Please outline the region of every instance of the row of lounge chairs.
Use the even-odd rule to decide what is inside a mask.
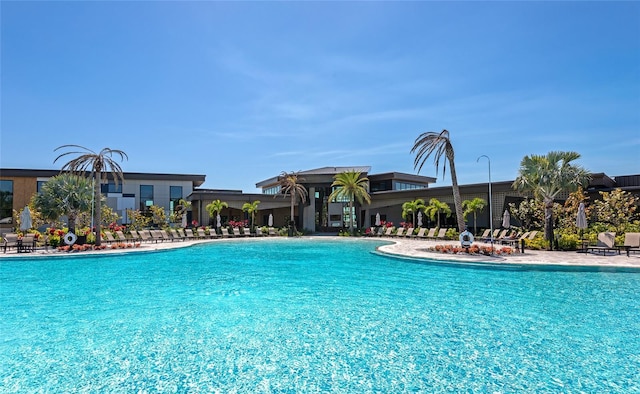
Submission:
[[[121,231],[115,231],[115,237],[109,230],[104,230],[104,241],[108,243],[150,242],[178,241],[204,239],[225,238],[253,236],[263,236],[267,235],[272,236],[278,235],[274,227],[270,227],[267,234],[263,234],[261,228],[256,228],[256,233],[251,233],[249,228],[244,228],[242,233],[239,228],[234,228],[231,233],[225,228],[221,228],[221,234],[218,234],[214,231],[210,231],[208,235],[204,229],[200,228],[195,230],[189,229],[151,230],[131,230],[129,238]]]
[[[414,228],[411,227],[409,228],[400,227],[394,235],[393,231],[393,227],[386,228],[382,227],[376,235],[379,236],[395,237],[399,237],[419,239],[431,239],[435,240],[440,239],[444,240],[446,234],[447,228],[441,228],[436,235],[436,228],[426,229],[428,228],[420,228],[417,234],[414,234]]]
[[[632,253],[640,252],[640,233],[629,232],[625,233],[624,245],[615,245],[615,232],[603,232],[598,234],[596,245],[583,244],[581,251],[586,253],[589,252],[605,255],[609,252],[620,255],[622,250],[624,250],[629,258],[631,252]]]

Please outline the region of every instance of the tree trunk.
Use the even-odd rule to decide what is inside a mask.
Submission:
[[[353,211],[353,201],[351,200],[350,199],[349,204],[350,228],[350,234],[353,235],[354,231],[354,227],[353,222],[354,218]]]
[[[100,186],[101,172],[96,170],[95,175],[95,189],[94,191],[95,195],[94,197],[95,201],[94,224],[96,230],[95,239],[95,246],[101,246],[101,187]]]
[[[457,179],[453,157],[448,157],[450,165],[451,176],[455,210],[458,228],[459,233],[465,231],[465,224],[463,215],[462,202],[461,198],[458,184]]]
[[[545,237],[549,242],[549,250],[553,250],[554,244],[554,237],[553,214],[553,204],[554,200],[545,196],[544,200],[545,208]]]
[[[477,217],[475,211],[474,212],[474,234],[477,234]]]

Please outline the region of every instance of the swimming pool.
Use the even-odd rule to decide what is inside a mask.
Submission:
[[[640,333],[640,275],[629,273],[514,271],[452,267],[395,259],[370,253],[380,243],[354,240],[263,239],[249,242],[218,242],[165,252],[82,258],[0,260],[0,391],[15,392],[435,392],[455,391],[486,392],[640,392]]]

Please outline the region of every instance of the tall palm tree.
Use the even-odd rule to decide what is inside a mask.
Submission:
[[[113,157],[118,155],[121,161],[128,158],[127,154],[123,151],[114,149],[104,148],[99,152],[95,152],[82,146],[76,145],[63,145],[53,150],[56,151],[66,148],[81,149],[81,151],[70,151],[59,155],[54,161],[54,163],[59,159],[68,155],[80,155],[62,166],[62,171],[68,171],[83,176],[88,172],[94,177],[95,197],[94,222],[96,230],[96,245],[101,246],[101,182],[106,181],[108,173],[112,174],[116,186],[119,181],[124,182],[123,170]]]
[[[242,207],[242,211],[249,213],[251,216],[251,228],[255,227],[254,226],[255,220],[255,215],[258,211],[258,206],[261,202],[257,200],[256,201],[244,203]]]
[[[332,201],[335,199],[348,199],[349,203],[350,221],[350,232],[353,233],[354,227],[353,219],[354,201],[356,198],[361,205],[363,201],[369,204],[372,202],[368,192],[369,188],[369,181],[367,177],[361,177],[362,173],[354,170],[339,173],[334,176],[334,181],[331,186],[335,188],[328,198],[328,201]]]
[[[423,133],[416,138],[411,153],[416,153],[416,157],[414,161],[414,170],[417,166],[418,174],[428,158],[433,155],[436,172],[439,173],[440,161],[443,160],[443,179],[445,175],[447,162],[449,162],[452,184],[453,195],[457,222],[459,232],[464,231],[465,227],[462,205],[455,167],[454,160],[454,151],[449,137],[449,133],[446,129],[439,133],[430,132]]]
[[[295,212],[294,210],[295,204],[299,198],[301,202],[305,202],[308,195],[308,192],[305,187],[301,184],[299,182],[306,180],[299,176],[297,172],[292,172],[288,173],[283,171],[278,177],[278,182],[283,196],[289,195],[291,200],[290,215],[290,224],[295,230],[295,224],[294,217]],[[277,193],[274,197],[277,197]]]
[[[412,215],[412,224],[416,225],[416,214],[420,211],[426,209],[425,201],[422,199],[414,199],[416,200],[406,202],[402,204],[402,217],[406,219],[410,215]]]
[[[486,200],[477,197],[472,200],[466,200],[462,203],[464,210],[464,215],[465,221],[468,214],[473,213],[474,223],[474,234],[477,234],[477,212],[483,210],[486,205]]]
[[[523,192],[532,192],[536,198],[543,200],[545,208],[545,237],[549,242],[551,250],[553,248],[554,235],[553,220],[553,207],[555,198],[562,192],[572,192],[586,186],[591,178],[590,173],[581,166],[570,163],[580,158],[580,154],[575,152],[551,151],[546,156],[538,155],[525,156],[521,162],[518,176],[512,186],[516,190]]]
[[[441,213],[445,213],[446,217],[451,217],[451,210],[448,204],[444,202],[442,202],[435,198],[431,198],[428,205],[426,206],[425,211],[433,221],[437,219],[437,227],[440,228],[440,221]]]
[[[93,190],[91,183],[87,178],[73,174],[65,173],[53,177],[44,184],[40,193],[36,193],[33,198],[34,206],[40,213],[43,219],[50,221],[57,221],[61,216],[66,215],[68,219],[68,227],[70,232],[75,233],[76,220],[80,214],[91,211],[91,201]]]
[[[191,202],[181,198],[178,202],[178,204],[175,208],[178,214],[178,220],[183,220],[183,216],[186,215],[188,210],[192,207],[192,203]]]
[[[208,213],[210,218],[216,218],[217,214],[221,213],[222,209],[224,208],[228,208],[228,204],[218,199],[217,199],[206,205],[205,208]]]

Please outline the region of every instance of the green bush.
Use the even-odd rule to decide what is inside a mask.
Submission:
[[[576,234],[561,234],[558,238],[558,248],[561,250],[576,250],[577,246],[580,242],[580,237]]]
[[[459,232],[454,228],[448,228],[445,234],[445,238],[448,239],[458,239],[459,236]]]

